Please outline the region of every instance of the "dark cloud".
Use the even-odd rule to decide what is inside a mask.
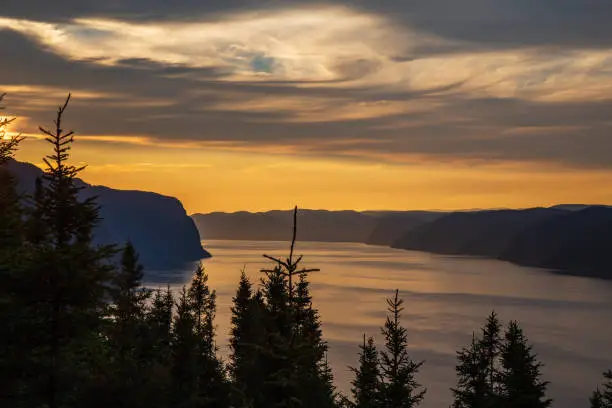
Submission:
[[[278,0],[186,0],[178,1],[156,0],[60,0],[51,2],[47,0],[9,0],[2,5],[3,16],[46,21],[65,21],[79,17],[105,17],[140,21],[169,20],[215,19],[221,14],[239,11],[260,10],[319,4],[340,4],[384,15],[398,22],[448,38],[472,42],[488,47],[545,45],[571,47],[612,47],[612,2],[605,0],[437,0],[415,0],[411,1],[395,0],[338,0],[334,1]]]
[[[610,113],[612,109],[612,99],[588,102],[537,102],[514,98],[471,98],[459,93],[460,83],[419,91],[362,86],[358,88],[337,86],[329,87],[329,82],[310,82],[308,88],[298,81],[227,82],[223,80],[227,74],[222,67],[194,68],[178,65],[166,65],[145,59],[126,59],[111,67],[88,61],[68,61],[19,34],[0,30],[0,52],[3,62],[0,66],[1,87],[23,85],[76,93],[69,118],[71,126],[81,134],[96,135],[145,135],[162,140],[188,140],[237,143],[246,147],[293,146],[303,154],[394,161],[408,160],[408,154],[426,155],[443,160],[468,158],[482,160],[542,160],[581,166],[612,167],[612,159],[608,153],[612,147]],[[417,25],[434,18],[436,4],[446,14],[437,18],[458,21],[483,19],[485,25],[499,20],[512,24],[546,15],[546,8],[538,1],[531,2],[533,15],[525,17],[510,7],[529,8],[526,1],[517,1],[515,5],[498,10],[486,1],[450,2],[431,0],[427,2],[411,2],[411,11],[391,2],[382,2],[379,10],[390,13],[394,7],[404,12],[402,17]],[[232,109],[232,105],[251,101],[258,102],[262,97],[281,98],[289,96],[309,101],[328,100],[314,114],[324,115],[327,109],[358,103],[395,102],[437,102],[437,109],[405,113],[381,114],[363,118],[328,118],[310,122],[298,120],[302,108],[283,107],[262,111]],[[42,3],[41,15],[60,17],[63,9],[66,16],[102,14],[136,18],[149,18],[137,12],[146,3],[110,1],[91,8],[84,2],[63,2],[48,15],[44,13],[47,2]],[[48,123],[54,106],[60,102],[58,95],[46,95],[44,90],[31,95],[20,91],[8,96],[11,110],[38,123]],[[343,61],[336,67],[343,77],[337,84],[378,72],[379,66],[374,60]],[[558,2],[559,10],[551,11],[551,19],[575,13],[574,25],[591,14],[568,0]],[[257,70],[266,72],[274,63],[273,59],[262,57],[255,62]],[[146,2],[150,7],[148,16],[165,9],[167,2]],[[15,16],[26,10],[15,2],[4,11]],[[174,12],[201,10],[199,6],[183,2]],[[604,2],[588,2],[602,13],[607,12]],[[31,97],[50,102],[47,107],[32,103]],[[80,93],[100,93],[98,98],[79,98]],[[427,29],[440,31],[434,23]],[[247,2],[229,4],[250,6]],[[491,41],[492,34],[481,41]],[[469,14],[470,7],[478,10]],[[598,45],[594,38],[590,45]],[[25,14],[21,17],[38,18]]]

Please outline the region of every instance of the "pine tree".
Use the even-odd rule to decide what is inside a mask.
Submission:
[[[230,337],[229,343],[230,347],[230,360],[229,369],[232,380],[233,400],[235,406],[252,406],[261,385],[257,374],[259,353],[257,340],[254,336],[257,324],[263,323],[254,319],[262,317],[260,313],[256,314],[256,305],[252,285],[243,269],[240,279],[238,288],[233,300]]]
[[[488,317],[484,327],[482,329],[481,349],[485,373],[487,380],[488,393],[491,406],[496,406],[499,399],[501,383],[500,374],[499,360],[502,342],[501,337],[501,324],[495,311],[492,311]]]
[[[265,368],[263,389],[262,407],[322,407],[333,406],[335,397],[331,373],[326,362],[327,345],[322,339],[319,315],[317,310],[313,308],[308,286],[307,274],[319,270],[301,268],[302,256],[294,257],[294,253],[297,231],[297,207],[293,213],[294,225],[289,257],[284,260],[266,255],[264,257],[274,262],[274,268],[261,270],[266,274],[262,284],[265,309],[265,343],[261,349],[261,363]]]
[[[551,400],[546,397],[547,382],[541,380],[541,370],[542,364],[538,362],[522,330],[516,321],[511,321],[505,334],[505,338],[501,350],[503,373],[502,371],[503,385],[503,406],[507,408],[545,408],[551,406]]]
[[[203,406],[225,408],[229,403],[229,387],[223,365],[216,355],[214,319],[216,311],[216,291],[211,291],[208,285],[208,277],[200,263],[197,268],[188,291],[188,298],[194,315],[195,327],[195,333],[197,340],[196,351],[198,399]]]
[[[382,406],[386,408],[408,408],[415,407],[423,400],[426,390],[420,390],[420,386],[415,377],[424,362],[415,362],[409,355],[407,349],[407,330],[400,323],[403,301],[399,297],[399,291],[396,290],[394,298],[387,301],[389,315],[381,331],[385,339],[385,348],[380,354],[381,378],[381,394]]]
[[[154,291],[152,300],[145,317],[145,333],[142,340],[144,359],[149,363],[149,388],[153,390],[149,396],[148,408],[158,407],[165,408],[172,404],[171,396],[172,384],[171,374],[172,360],[173,314],[175,301],[169,285],[165,291],[159,290]]]
[[[591,408],[612,408],[612,370],[609,370],[603,373],[603,375],[606,380],[601,389],[599,388],[594,392],[590,398],[590,404]]]
[[[79,196],[80,188],[75,178],[84,169],[67,164],[74,133],[64,131],[61,123],[70,99],[69,95],[67,100],[57,111],[54,130],[40,128],[53,148],[53,153],[45,158],[44,184],[40,183],[37,206],[41,211],[32,215],[38,217],[32,224],[40,226],[45,236],[38,236],[38,240],[28,243],[28,259],[23,262],[16,288],[16,298],[22,314],[16,338],[28,353],[28,361],[34,373],[38,373],[28,385],[28,394],[34,398],[45,396],[40,402],[51,408],[57,408],[85,393],[92,369],[100,364],[97,348],[101,341],[100,337],[108,285],[113,269],[109,258],[113,252],[111,247],[95,247],[92,243],[93,230],[98,221],[98,209],[93,198],[81,200]]]
[[[15,279],[19,279],[23,253],[23,210],[17,188],[17,183],[15,178],[6,167],[6,163],[10,160],[22,139],[20,136],[7,138],[4,129],[13,119],[0,119],[0,337],[3,341],[0,356],[0,382],[5,392],[0,392],[0,406],[8,406],[15,402],[15,398],[21,397],[19,390],[24,379],[23,360],[27,351],[13,334],[18,327],[21,317],[14,298],[14,289]],[[5,95],[0,95],[1,102]]]
[[[110,321],[107,328],[109,347],[110,373],[107,395],[118,400],[109,400],[106,406],[121,403],[134,407],[144,403],[142,396],[146,393],[150,377],[151,353],[147,348],[151,346],[146,343],[147,333],[145,321],[147,302],[151,295],[150,291],[141,287],[143,274],[143,267],[138,262],[138,256],[132,244],[128,242],[123,249],[120,269],[113,282],[113,286],[110,292],[112,303],[109,308]]]
[[[381,407],[380,387],[380,372],[379,367],[378,352],[375,346],[373,337],[366,338],[365,333],[363,336],[363,343],[360,347],[359,356],[359,367],[350,369],[356,375],[351,383],[352,387],[351,391],[353,396],[354,408],[377,408]]]
[[[302,272],[299,276],[295,291],[295,295],[293,299],[295,312],[295,322],[293,348],[295,356],[296,372],[298,373],[299,393],[298,397],[307,407],[334,407],[335,389],[333,385],[333,376],[327,361],[327,344],[323,339],[320,319],[318,311],[312,305],[312,300],[309,289],[309,283],[307,279],[307,274]]]
[[[197,323],[188,294],[187,290],[184,286],[178,300],[177,307],[177,312],[173,322],[172,343],[172,361],[171,365],[172,387],[172,402],[174,406],[181,407],[195,407],[197,402],[198,354],[198,339],[196,331],[196,325]]]
[[[145,319],[147,328],[147,340],[150,345],[151,358],[161,365],[165,365],[169,362],[172,339],[173,321],[173,313],[175,301],[169,285],[165,291],[157,290],[154,292],[152,302]]]
[[[111,340],[117,348],[119,358],[133,358],[139,340],[143,334],[146,304],[151,295],[149,290],[142,288],[143,268],[138,262],[138,255],[132,244],[128,242],[123,249],[120,269],[114,280],[111,295],[112,304],[110,308],[110,315],[113,319],[111,334]]]
[[[457,353],[457,357],[458,363],[456,367],[458,382],[457,388],[452,388],[451,390],[454,396],[453,408],[486,408],[491,406],[490,401],[489,387],[487,375],[487,369],[488,365],[487,360],[483,358],[482,348],[482,344],[477,340],[475,334],[469,347],[464,348]]]

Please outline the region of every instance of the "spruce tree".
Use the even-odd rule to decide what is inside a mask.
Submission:
[[[86,394],[92,368],[100,364],[97,348],[100,343],[108,285],[113,271],[110,260],[112,248],[94,246],[92,242],[93,231],[98,221],[98,209],[94,198],[81,199],[79,195],[80,189],[76,178],[83,168],[73,166],[67,163],[74,133],[63,130],[62,120],[70,99],[69,95],[65,103],[58,109],[53,131],[40,127],[53,149],[53,153],[45,158],[44,184],[40,183],[37,208],[41,210],[30,215],[37,218],[32,225],[39,225],[44,234],[28,244],[29,252],[21,267],[15,295],[23,314],[16,338],[29,353],[28,360],[37,376],[33,377],[28,387],[28,394],[34,398],[45,396],[39,401],[50,408],[57,408]]]
[[[503,388],[502,395],[504,408],[545,408],[551,406],[551,400],[546,397],[546,389],[548,382],[541,380],[541,370],[542,364],[538,362],[522,330],[516,321],[511,321],[508,326],[503,344],[501,348]]]
[[[590,399],[590,404],[591,408],[612,408],[612,370],[605,371],[603,374],[605,382],[600,390],[599,386],[593,393]]]
[[[363,343],[360,347],[359,356],[359,368],[350,368],[356,377],[351,381],[352,386],[351,390],[355,408],[381,408],[380,383],[380,372],[379,367],[378,352],[375,346],[373,337],[366,338],[365,333],[363,336]]]
[[[501,336],[501,324],[495,311],[492,311],[487,320],[482,330],[481,349],[486,378],[487,378],[487,388],[491,406],[497,406],[497,400],[499,399],[501,383],[499,361],[502,343]]]
[[[259,351],[257,347],[261,345],[255,336],[256,326],[261,324],[261,314],[254,308],[258,307],[253,292],[252,284],[243,269],[240,279],[238,288],[233,299],[230,337],[229,343],[230,349],[230,360],[229,369],[232,381],[233,404],[238,407],[247,407],[255,404],[254,400],[261,386],[259,377],[257,373]]]
[[[403,300],[399,298],[399,291],[396,290],[394,298],[387,300],[389,314],[381,331],[385,339],[385,349],[380,353],[381,383],[381,396],[382,406],[386,408],[409,408],[417,406],[423,400],[426,390],[420,390],[421,385],[416,381],[416,375],[423,363],[414,361],[408,353],[407,330],[399,324],[402,310]]]
[[[295,355],[296,372],[298,373],[298,381],[301,385],[299,389],[299,398],[305,406],[314,407],[333,407],[335,399],[335,389],[333,383],[333,376],[327,361],[327,344],[323,339],[320,319],[318,311],[313,307],[306,273],[300,273],[298,279],[293,300],[295,311],[295,329],[293,347]]]
[[[172,357],[173,317],[175,300],[169,286],[165,291],[159,290],[154,291],[152,300],[145,317],[145,333],[142,341],[145,358],[149,365],[149,377],[150,389],[156,390],[150,394],[153,400],[149,399],[149,407],[157,407],[164,408],[171,405],[171,399],[172,381],[171,377]]]
[[[457,353],[457,362],[456,369],[458,380],[457,388],[451,388],[454,397],[453,408],[486,408],[491,406],[490,402],[489,385],[487,379],[487,360],[483,358],[482,346],[481,342],[477,340],[475,335],[473,335],[471,344]]]
[[[26,378],[21,377],[25,373],[23,362],[27,355],[28,351],[18,340],[14,335],[22,316],[17,307],[14,296],[15,281],[20,275],[20,266],[23,262],[23,210],[17,190],[17,183],[15,178],[5,166],[12,157],[22,139],[18,137],[5,138],[4,128],[13,120],[5,118],[0,120],[0,337],[3,341],[3,349],[0,355],[0,382],[5,392],[0,393],[0,406],[8,406],[23,395],[19,390],[23,388],[21,385]],[[0,94],[0,101],[5,97]]]
[[[262,376],[264,377],[262,407],[325,407],[334,405],[335,393],[332,383],[332,376],[326,361],[327,344],[322,340],[319,312],[313,307],[309,291],[307,275],[319,269],[307,269],[301,267],[302,256],[294,256],[297,228],[297,207],[293,215],[293,235],[288,258],[284,259],[263,255],[274,262],[274,267],[270,269],[263,269],[265,276],[262,282],[262,290],[265,307],[265,343],[261,350],[260,358],[266,372]]]
[[[195,332],[197,340],[196,351],[198,399],[201,406],[225,408],[229,405],[229,386],[226,376],[225,369],[216,354],[214,319],[216,311],[216,292],[208,287],[208,277],[201,263],[197,268],[188,291],[189,301],[194,315],[195,327]]]
[[[175,300],[169,286],[165,291],[159,289],[154,292],[152,302],[145,318],[147,329],[147,340],[150,345],[151,358],[160,365],[165,365],[169,362],[173,331],[173,315]]]
[[[151,292],[141,287],[143,274],[143,267],[138,262],[138,256],[132,244],[128,242],[122,252],[119,272],[115,277],[111,291],[111,299],[112,303],[109,308],[110,321],[107,328],[109,347],[109,355],[111,363],[109,368],[111,372],[109,388],[113,391],[106,393],[120,401],[110,401],[108,405],[115,404],[119,402],[135,407],[146,402],[143,398],[150,378],[151,356],[150,350],[146,350],[151,346],[146,341],[147,333],[145,320],[147,305]]]
[[[196,331],[196,320],[188,294],[187,290],[184,286],[178,298],[177,308],[177,312],[173,322],[172,343],[171,353],[172,357],[171,368],[172,385],[171,396],[171,401],[174,406],[187,408],[190,407],[196,407],[198,395],[197,390],[198,366],[199,359],[198,354],[199,343]]]

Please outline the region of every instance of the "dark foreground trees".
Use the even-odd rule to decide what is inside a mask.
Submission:
[[[612,371],[610,370],[603,373],[605,382],[593,392],[592,396],[590,398],[590,404],[591,408],[612,408]]]
[[[474,336],[470,345],[457,353],[458,362],[456,368],[458,380],[457,387],[452,390],[454,397],[453,408],[483,408],[488,407],[517,408],[521,407],[530,408],[544,408],[550,406],[551,400],[546,395],[547,382],[541,379],[541,370],[542,364],[538,362],[530,344],[516,321],[510,322],[502,339],[501,325],[495,312],[492,312],[481,331],[481,336]]]
[[[408,332],[401,322],[403,303],[398,294],[387,300],[388,313],[378,351],[373,338],[363,337],[352,387],[352,400],[341,396],[334,387],[318,310],[313,306],[308,275],[318,270],[302,267],[302,256],[295,256],[297,208],[294,214],[293,237],[287,258],[265,257],[272,263],[254,283],[243,272],[233,301],[229,359],[225,363],[219,356],[215,331],[216,295],[201,264],[196,267],[191,282],[176,296],[170,289],[151,291],[142,287],[143,271],[136,252],[130,243],[114,247],[94,245],[93,237],[99,216],[95,198],[82,198],[77,177],[83,169],[69,164],[73,133],[64,131],[63,120],[70,98],[58,110],[52,129],[40,128],[51,148],[43,178],[36,182],[33,197],[19,196],[14,179],[5,166],[21,139],[0,137],[0,386],[0,407],[41,408],[106,407],[255,408],[281,407],[318,408],[349,406],[359,408],[405,408],[418,406],[426,394],[416,379],[423,362],[413,360],[408,351]],[[546,395],[547,382],[541,379],[541,366],[519,324],[511,321],[504,332],[495,312],[491,314],[482,330],[457,356],[457,386],[452,391],[454,408],[544,408],[552,404]],[[605,383],[591,397],[591,407],[612,407],[612,372],[605,373]]]

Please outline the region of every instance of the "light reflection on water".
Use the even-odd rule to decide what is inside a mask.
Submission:
[[[588,406],[588,397],[600,380],[602,371],[612,367],[612,356],[609,352],[612,336],[612,283],[598,280],[564,276],[493,260],[443,256],[349,243],[305,243],[297,244],[297,253],[305,256],[304,266],[321,268],[320,272],[311,275],[313,301],[320,311],[324,325],[324,334],[330,345],[329,359],[333,367],[337,383],[341,390],[348,391],[350,376],[347,366],[356,364],[357,347],[364,332],[380,339],[379,328],[385,317],[385,297],[391,296],[396,287],[406,302],[402,323],[408,328],[412,356],[426,361],[419,378],[428,389],[423,408],[447,408],[451,401],[450,387],[455,385],[455,352],[470,341],[473,330],[477,330],[493,307],[505,323],[512,318],[520,321],[543,363],[545,378],[551,382],[549,390],[557,408]],[[210,241],[204,244],[214,257],[205,261],[211,287],[217,291],[218,301],[217,323],[219,344],[222,353],[226,355],[231,301],[236,289],[241,268],[246,265],[247,274],[256,281],[261,276],[260,269],[270,264],[260,255],[287,256],[288,242]],[[145,283],[152,287],[165,287],[168,282],[175,290],[190,280],[192,269],[179,271],[148,272]]]

